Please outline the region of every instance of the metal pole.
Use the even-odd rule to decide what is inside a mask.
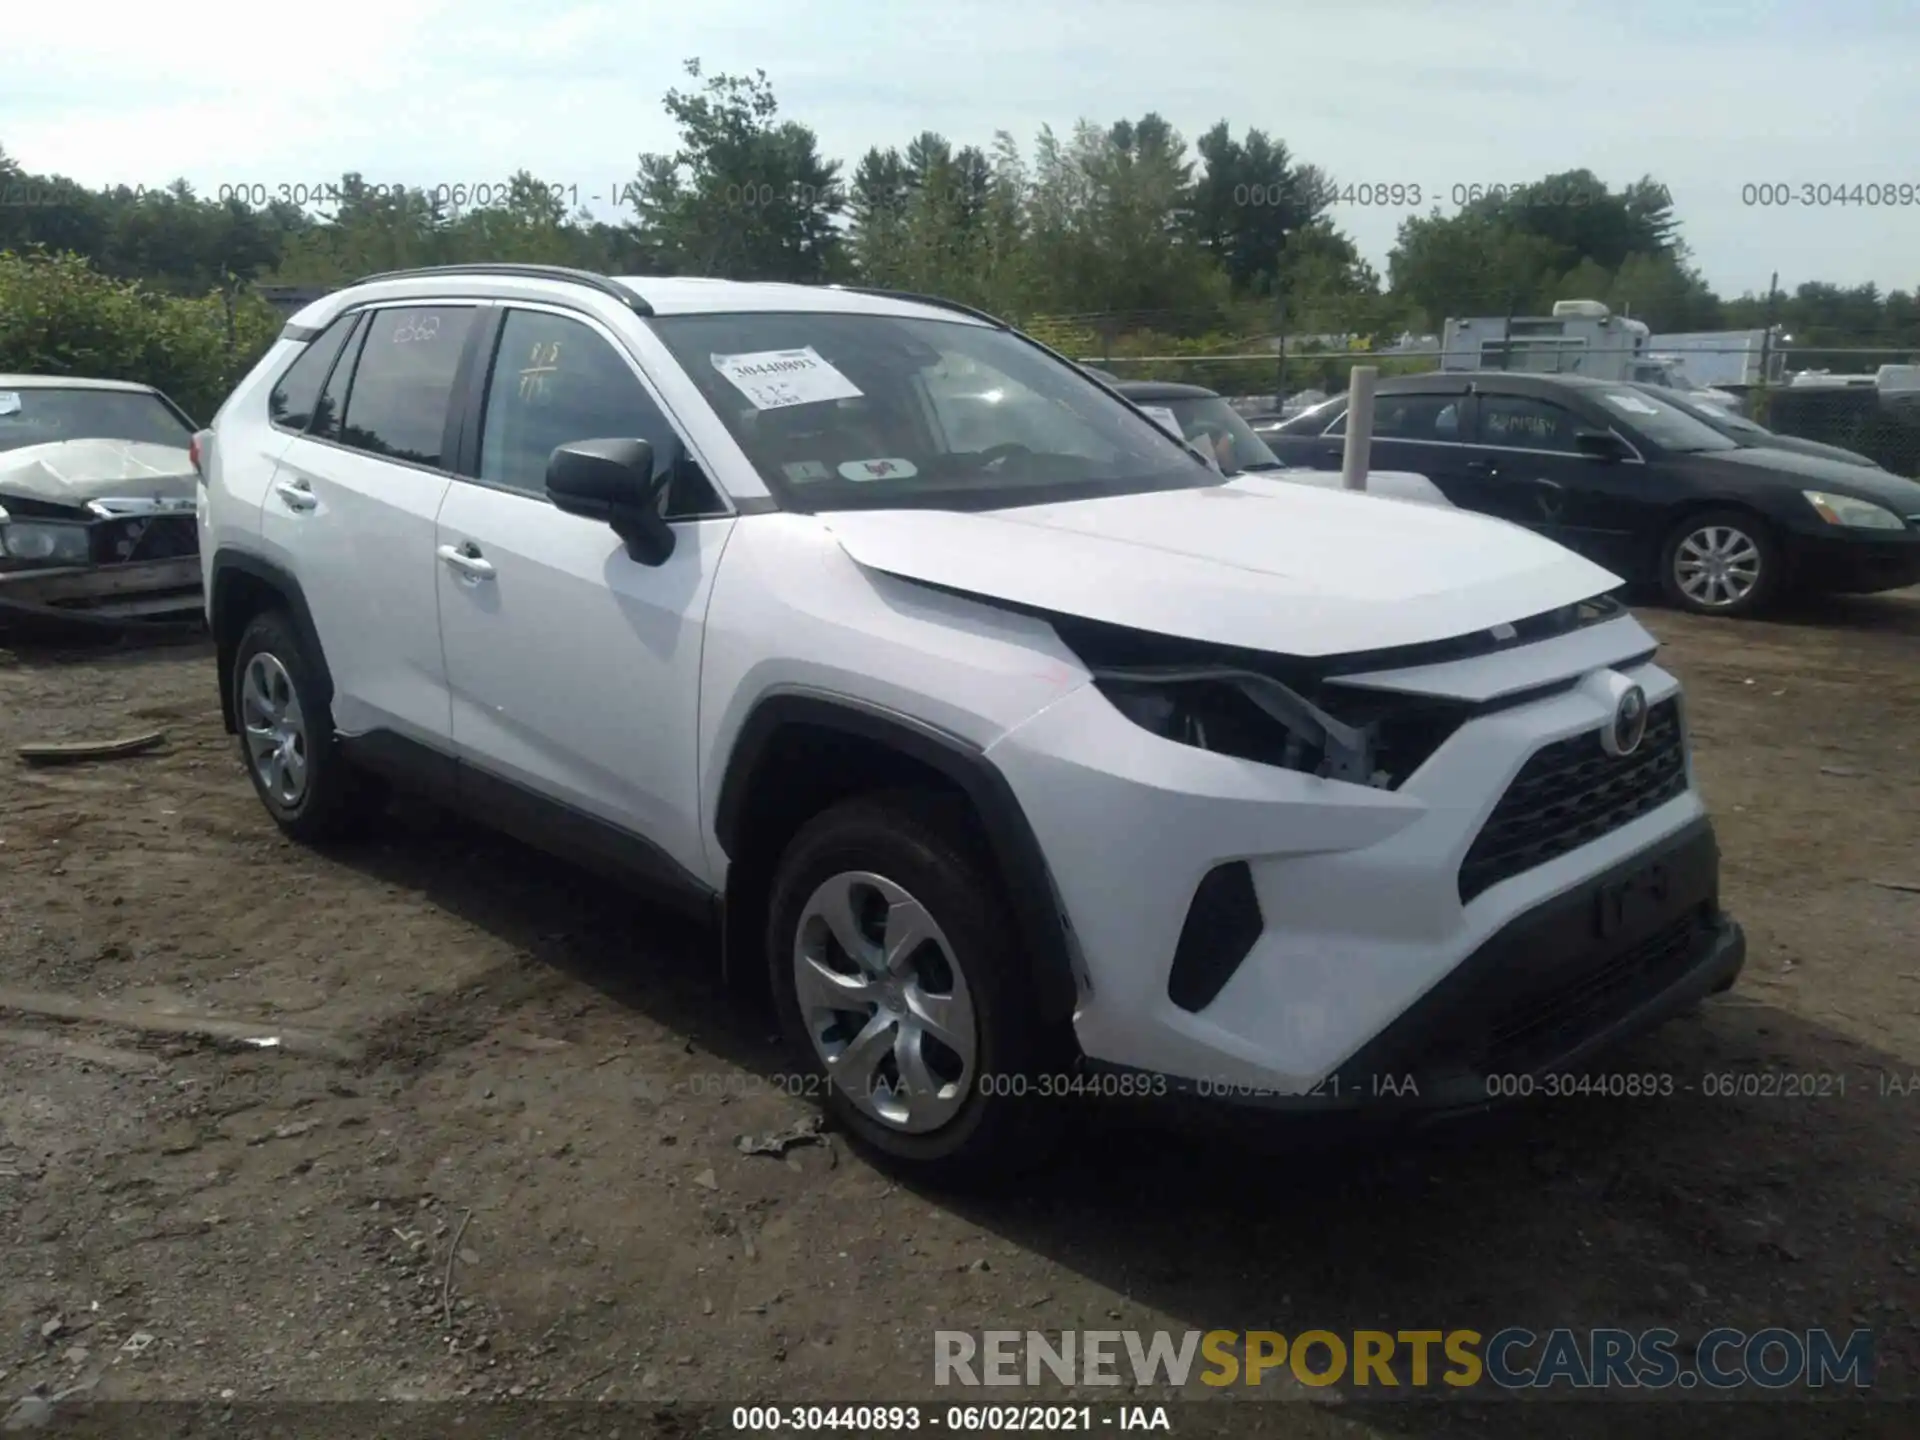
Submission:
[[[1284,407],[1286,399],[1287,351],[1286,307],[1283,303],[1277,308],[1276,315],[1278,334],[1277,363],[1275,379],[1276,389],[1275,401],[1277,408]]]
[[[1374,366],[1356,366],[1350,371],[1349,402],[1346,414],[1342,476],[1342,489],[1365,491],[1369,466],[1371,433],[1373,425],[1375,388],[1379,369]]]
[[[1761,350],[1759,383],[1764,403],[1770,381],[1770,365],[1772,346],[1772,331],[1775,326],[1776,300],[1778,285],[1778,272],[1773,272],[1770,282],[1766,305],[1763,314],[1763,334]]]

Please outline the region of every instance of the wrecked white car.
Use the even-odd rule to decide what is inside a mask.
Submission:
[[[191,420],[169,399],[149,385],[68,377],[0,375],[0,625],[43,621],[117,624],[139,620],[192,616],[201,604]]]

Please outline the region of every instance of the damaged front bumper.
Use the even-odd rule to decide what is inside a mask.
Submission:
[[[0,625],[92,627],[191,619],[202,611],[202,585],[196,517],[191,499],[107,498],[87,502],[83,514],[8,511],[0,499]]]
[[[1654,640],[1628,615],[1546,638],[1397,670],[1342,677],[1344,687],[1457,704],[1463,710],[1373,786],[1234,756],[1225,720],[1203,715],[1209,748],[1146,728],[1093,685],[1062,698],[997,740],[988,752],[1031,818],[1058,892],[1081,983],[1073,1028],[1092,1064],[1168,1077],[1171,1087],[1303,1102],[1407,1100],[1409,1075],[1421,1100],[1450,1106],[1486,1097],[1488,1081],[1578,1063],[1589,1048],[1732,978],[1742,943],[1717,906],[1717,857],[1692,776],[1678,681],[1651,661]],[[1650,719],[1644,738],[1616,757],[1603,746],[1616,680],[1640,688]]]
[[[1500,1107],[1504,1102],[1551,1092],[1542,1077],[1577,1077],[1615,1049],[1736,983],[1747,956],[1743,928],[1719,907],[1717,843],[1704,815],[1672,836],[1508,922],[1344,1064],[1306,1091],[1167,1078],[1167,1092],[1288,1114],[1366,1113],[1433,1119]],[[1651,1096],[1671,1093],[1657,1072],[1605,1077],[1615,1088],[1565,1086],[1566,1092]]]

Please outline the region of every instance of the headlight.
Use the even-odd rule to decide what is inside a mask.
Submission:
[[[1878,505],[1850,497],[1817,491],[1802,491],[1803,495],[1825,522],[1843,527],[1882,530],[1903,530],[1905,524],[1897,514]]]
[[[86,564],[90,558],[90,528],[83,524],[10,520],[0,524],[0,557],[22,561],[61,565]]]
[[[1234,667],[1203,664],[1103,667],[1092,672],[1102,693],[1130,720],[1165,739],[1203,749],[1357,784],[1391,787],[1393,777],[1378,770],[1375,727],[1351,725],[1331,715],[1270,676]]]

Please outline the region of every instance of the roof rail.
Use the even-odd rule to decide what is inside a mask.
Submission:
[[[906,291],[855,285],[831,284],[827,288],[848,292],[920,304],[962,313],[1004,330],[1012,328],[1007,322],[989,313],[968,305],[941,297]]]
[[[388,271],[362,277],[353,284],[421,277],[464,275],[491,275],[543,279],[578,284],[594,289],[619,301],[643,317],[650,317],[655,313],[646,300],[628,287],[603,274],[569,267],[510,262],[496,263],[462,263]]]

